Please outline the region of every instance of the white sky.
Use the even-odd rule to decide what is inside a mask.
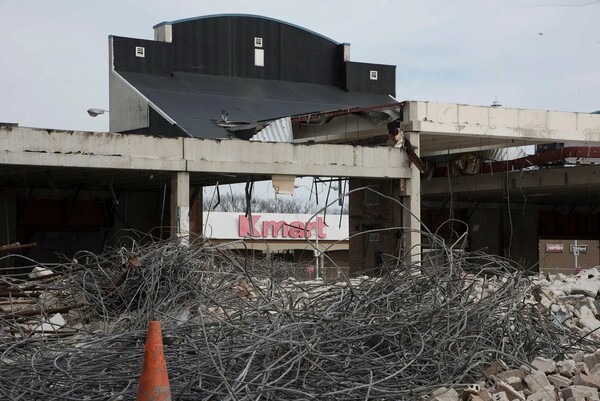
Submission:
[[[263,0],[248,1],[234,0],[169,0],[41,1],[2,0],[0,4],[2,23],[0,46],[0,121],[18,123],[23,126],[107,131],[108,117],[90,118],[85,111],[90,107],[108,108],[108,34],[153,39],[152,26],[159,22],[219,13],[247,13],[269,16],[305,27],[338,41],[352,43],[352,60],[397,65],[397,98],[488,105],[496,98],[505,106],[574,111],[594,111],[600,108],[600,1],[582,0],[423,0],[419,1],[375,0],[363,1]]]
[[[503,106],[586,112],[600,109],[600,1],[584,0],[370,0],[366,1],[262,0],[249,1],[233,0],[138,0],[71,1],[65,0],[1,0],[0,5],[2,24],[0,46],[0,122],[17,122],[22,126],[104,131],[108,129],[108,116],[90,118],[85,111],[90,107],[108,108],[108,35],[153,39],[152,26],[159,22],[220,13],[245,13],[269,16],[302,26],[338,41],[352,43],[351,60],[397,65],[397,98],[483,105],[490,105],[496,98]]]

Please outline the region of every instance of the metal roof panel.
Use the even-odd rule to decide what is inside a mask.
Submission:
[[[126,72],[119,72],[123,77],[192,136],[208,138],[227,137],[228,131],[215,123],[222,118],[222,110],[227,113],[229,121],[237,121],[243,123],[252,123],[303,114],[338,110],[348,108],[369,106],[390,103],[390,97],[382,94],[347,92],[334,86],[294,82],[233,77],[203,74],[183,73],[177,72],[172,77]]]

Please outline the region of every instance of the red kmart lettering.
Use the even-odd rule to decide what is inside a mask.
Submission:
[[[260,221],[262,215],[252,215],[252,224],[250,224],[249,218],[243,215],[239,215],[239,228],[238,232],[240,237],[271,238],[310,238],[314,232],[318,237],[323,239],[327,236],[324,230],[326,226],[323,217],[317,217],[316,222],[312,221],[306,224],[300,221],[287,222],[282,220],[278,221],[272,220]]]

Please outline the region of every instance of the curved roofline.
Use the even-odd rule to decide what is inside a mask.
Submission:
[[[321,34],[300,26],[288,22],[273,18],[259,15],[249,14],[229,14],[225,13],[223,14],[217,14],[202,16],[186,18],[178,20],[172,21],[164,21],[153,26],[154,29],[161,26],[166,25],[171,25],[195,20],[212,18],[221,17],[249,17],[262,19],[271,21],[290,26],[291,27],[299,29],[315,35],[327,40],[337,45],[342,44],[334,40]]]

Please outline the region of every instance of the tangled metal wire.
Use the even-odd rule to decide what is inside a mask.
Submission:
[[[25,280],[3,278],[0,291],[20,295],[6,297],[0,318],[0,399],[23,400],[105,400],[134,399],[142,360],[146,325],[151,319],[162,321],[165,353],[174,400],[410,400],[441,386],[459,387],[480,379],[484,368],[499,357],[516,367],[539,355],[558,359],[577,349],[595,349],[598,345],[553,325],[538,306],[524,303],[533,284],[506,260],[482,254],[468,254],[438,247],[436,259],[428,254],[430,269],[402,263],[374,278],[359,277],[335,283],[291,279],[295,266],[236,255],[205,242],[183,248],[172,242],[153,242],[110,250],[100,256],[81,252],[69,263],[53,267],[54,275]],[[66,315],[66,325],[40,333],[40,324],[59,310]]]

